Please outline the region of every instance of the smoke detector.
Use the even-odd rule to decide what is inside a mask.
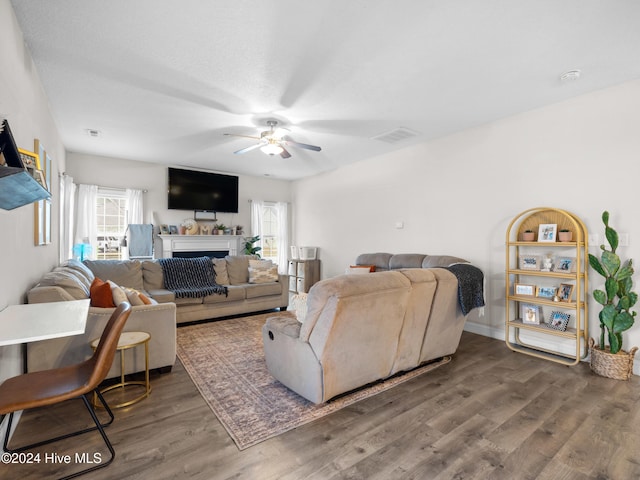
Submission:
[[[96,129],[86,129],[85,131],[87,135],[96,138],[94,137],[99,137],[102,135],[101,131],[100,131]]]

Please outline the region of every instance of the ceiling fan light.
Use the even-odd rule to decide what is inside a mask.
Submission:
[[[269,155],[278,155],[282,153],[283,152],[283,148],[279,145],[274,143],[270,143],[261,147],[261,151]]]

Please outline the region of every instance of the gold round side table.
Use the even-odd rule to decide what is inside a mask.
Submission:
[[[141,332],[131,331],[129,332],[123,332],[120,337],[118,342],[117,349],[120,353],[120,365],[121,369],[120,382],[116,384],[108,386],[100,390],[101,394],[120,388],[124,389],[129,386],[140,386],[144,387],[144,392],[140,395],[131,400],[115,405],[110,405],[111,408],[122,408],[136,403],[149,396],[151,389],[149,378],[149,346],[150,334],[146,332]],[[145,354],[145,381],[125,381],[125,351],[139,346],[144,344]],[[93,340],[90,344],[91,348],[95,350],[97,348],[100,338]],[[101,406],[97,399],[94,393],[94,406]]]

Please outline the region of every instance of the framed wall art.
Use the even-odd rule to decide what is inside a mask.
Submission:
[[[533,304],[522,303],[520,306],[521,312],[521,319],[524,324],[540,324],[540,321],[542,313],[541,306]]]
[[[560,301],[565,302],[570,302],[572,297],[574,286],[573,284],[560,284],[558,294]]]
[[[536,289],[536,296],[538,297],[552,299],[557,295],[557,287],[546,287],[538,286]]]
[[[553,268],[553,272],[566,273],[570,273],[574,272],[575,268],[575,257],[558,257]]]
[[[557,311],[553,311],[550,316],[548,326],[553,329],[561,331],[566,331],[567,326],[570,318],[570,314],[565,313]]]
[[[539,227],[538,238],[538,242],[556,242],[557,224],[540,224]]]
[[[514,295],[525,296],[532,296],[532,298],[535,294],[536,289],[535,285],[524,284],[514,283]]]
[[[519,255],[519,269],[524,270],[540,270],[541,266],[541,257],[538,255]]]

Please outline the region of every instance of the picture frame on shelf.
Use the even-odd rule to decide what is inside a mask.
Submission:
[[[541,267],[541,257],[538,255],[519,255],[519,270],[534,270],[539,271]]]
[[[169,233],[172,235],[178,235],[178,230],[177,225],[169,225]]]
[[[566,331],[567,326],[571,315],[567,313],[556,311],[552,311],[549,320],[548,327],[560,331]]]
[[[553,272],[560,273],[571,273],[575,271],[575,257],[557,257],[555,263],[553,267]]]
[[[526,284],[514,283],[514,295],[523,296],[529,296],[533,297],[535,295],[536,287],[535,285]]]
[[[159,229],[160,227],[160,234],[164,235],[168,235],[169,233],[169,229],[167,224],[160,224]]]
[[[558,289],[557,287],[537,286],[536,289],[536,297],[543,298],[552,299],[557,295]]]
[[[520,306],[521,319],[524,324],[539,325],[542,314],[542,310],[540,305],[530,304],[526,303],[522,303]]]
[[[548,242],[546,243],[556,242],[557,228],[557,224],[540,224],[539,227],[538,238],[538,242]]]
[[[572,284],[560,284],[558,291],[558,294],[560,301],[565,302],[571,302],[573,291],[575,286]]]

